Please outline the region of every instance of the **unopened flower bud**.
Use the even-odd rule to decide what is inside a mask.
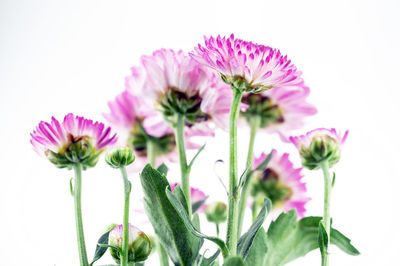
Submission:
[[[133,262],[138,262],[143,261],[147,259],[151,252],[152,248],[151,242],[147,235],[132,225],[129,225],[129,232],[128,255],[128,261],[132,263]],[[122,249],[123,233],[123,225],[118,225],[110,232],[109,237],[109,245],[117,247]],[[111,255],[116,262],[120,263],[121,259],[121,255],[118,250],[111,248],[110,251]]]
[[[135,156],[131,148],[127,147],[118,147],[108,152],[105,157],[106,162],[112,167],[114,168],[118,168],[129,165],[134,162],[135,158]]]
[[[296,137],[291,137],[290,139],[292,143],[296,146],[300,153],[302,161],[303,166],[311,170],[315,169],[319,169],[322,162],[328,162],[330,168],[339,161],[341,153],[341,146],[345,141],[348,135],[348,131],[346,131],[343,137],[338,134],[335,129],[328,129],[320,128],[309,132],[305,135]]]
[[[212,203],[207,206],[205,211],[206,217],[208,221],[213,223],[218,224],[225,222],[227,218],[227,207],[225,203],[221,202],[215,202],[213,203]]]

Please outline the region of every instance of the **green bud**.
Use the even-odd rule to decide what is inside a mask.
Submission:
[[[144,233],[137,228],[132,225],[129,225],[128,262],[132,263],[145,261],[151,253],[152,245],[150,240],[145,233]],[[122,249],[123,233],[123,225],[118,225],[110,232],[109,237],[109,245],[117,247]],[[111,255],[115,261],[119,264],[121,260],[121,255],[117,249],[110,248]]]
[[[129,165],[134,162],[135,158],[135,156],[131,148],[127,147],[118,147],[108,152],[105,157],[106,162],[112,167],[115,168],[121,168],[121,167]]]
[[[206,217],[208,221],[213,223],[218,224],[225,222],[227,218],[227,207],[225,203],[221,202],[215,202],[213,203],[212,203],[207,206],[205,211]]]

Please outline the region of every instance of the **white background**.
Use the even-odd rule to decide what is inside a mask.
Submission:
[[[141,54],[149,54],[158,48],[171,48],[189,51],[207,35],[235,33],[237,37],[278,48],[289,56],[304,74],[304,78],[312,91],[310,101],[318,107],[319,113],[310,119],[306,128],[298,133],[317,127],[334,127],[351,130],[341,161],[335,168],[337,179],[333,193],[332,212],[334,225],[350,238],[363,255],[356,257],[349,257],[336,248],[332,248],[331,265],[398,265],[398,223],[400,175],[398,165],[400,161],[399,128],[399,35],[399,1],[297,1],[104,1],[34,1],[0,0],[0,7],[0,163],[1,167],[0,192],[0,265],[78,265],[72,199],[69,193],[69,181],[73,172],[57,169],[34,153],[29,142],[29,134],[40,120],[49,120],[52,114],[61,120],[68,111],[103,121],[101,113],[108,111],[106,103],[124,88],[124,77],[130,73],[130,67],[137,64]],[[92,256],[97,238],[108,224],[122,221],[122,182],[118,171],[110,169],[102,159],[96,168],[84,172],[83,199],[84,220],[89,258]],[[224,198],[224,190],[215,178],[212,163],[217,159],[227,157],[227,135],[219,131],[216,139],[208,139],[208,147],[193,169],[192,184],[207,191],[212,200]],[[303,170],[312,200],[308,206],[308,215],[322,215],[322,173]],[[260,134],[257,139],[256,154],[276,146],[282,152],[289,152],[298,167],[299,159],[292,145],[281,144],[276,136]],[[319,265],[319,251],[314,251],[290,265]],[[240,161],[244,163],[248,138],[248,130],[240,130]],[[136,191],[140,189],[137,175],[131,175]],[[131,220],[139,224],[140,215],[132,213]],[[177,168],[173,165],[170,177],[177,178]],[[140,203],[137,194],[132,204],[136,206]],[[111,262],[108,253],[102,263]],[[214,234],[212,226],[208,232]]]

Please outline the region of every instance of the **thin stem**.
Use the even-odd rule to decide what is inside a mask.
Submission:
[[[159,257],[160,265],[161,266],[169,266],[169,261],[168,256],[160,241],[158,239],[157,241],[157,248]]]
[[[181,114],[177,114],[176,117],[175,134],[175,138],[179,154],[180,167],[181,171],[181,181],[182,189],[186,198],[188,206],[188,215],[191,220],[192,211],[191,200],[190,187],[189,178],[190,170],[188,167],[187,163],[185,147],[184,136],[185,117]]]
[[[230,112],[230,146],[229,169],[229,186],[228,205],[227,240],[226,238],[227,245],[231,255],[235,256],[237,251],[238,229],[238,195],[237,186],[238,182],[237,165],[237,124],[240,107],[240,104],[242,96],[242,93],[239,89],[233,88],[233,99]]]
[[[155,166],[156,152],[156,147],[152,141],[151,140],[147,140],[146,145],[147,158],[148,162],[152,167],[157,167]]]
[[[329,255],[330,233],[330,226],[331,228],[330,221],[330,201],[332,185],[329,172],[329,165],[328,161],[325,161],[321,163],[321,167],[323,171],[324,177],[324,188],[325,186],[324,193],[324,207],[323,224],[325,228],[327,235],[328,239],[328,243],[327,247],[326,254],[325,256],[322,256],[322,266],[328,266],[329,264]]]
[[[75,181],[74,188],[74,203],[75,211],[76,229],[78,245],[79,256],[80,260],[80,265],[83,266],[89,266],[88,262],[85,243],[84,234],[83,224],[82,219],[81,200],[82,178],[82,168],[80,164],[74,164]]]
[[[216,229],[217,237],[219,237],[219,225],[220,224],[216,223]]]
[[[260,117],[258,116],[254,116],[251,121],[250,126],[250,137],[247,158],[246,165],[246,169],[251,170],[251,169],[253,165],[253,153],[256,134],[257,131],[260,126]],[[244,185],[241,194],[239,205],[239,211],[238,232],[238,236],[240,237],[242,229],[244,216],[246,210],[247,200],[249,195],[250,181],[250,177]]]
[[[129,236],[129,208],[130,196],[131,186],[129,180],[128,182],[126,167],[125,168],[124,166],[120,168],[123,179],[124,185],[124,204],[123,225],[123,229],[122,250],[122,256],[121,265],[123,266],[127,266],[128,264],[128,258]]]

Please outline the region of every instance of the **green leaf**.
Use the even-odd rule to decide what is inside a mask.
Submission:
[[[331,186],[333,188],[335,184],[336,176],[335,172],[333,172],[333,176]]]
[[[242,257],[238,256],[231,256],[233,257],[228,257],[225,261],[223,265],[224,266],[246,266],[245,262],[243,261]]]
[[[207,258],[205,257],[205,253],[207,250],[202,254],[204,255],[200,255],[198,260],[198,264],[196,265],[203,266],[215,266],[219,265],[218,261],[216,261],[220,253],[220,249],[218,249],[211,257]]]
[[[194,213],[205,203],[208,198],[208,196],[207,196],[201,200],[196,202],[192,204],[192,213]]]
[[[175,265],[180,265],[184,266],[189,265],[193,265],[201,247],[201,239],[193,235],[186,227],[185,223],[170,202],[167,197],[165,192],[166,190],[172,194],[169,184],[165,176],[153,168],[148,163],[143,170],[140,176],[144,194],[144,203],[147,214],[156,234],[162,245]],[[182,207],[183,212],[186,213],[186,210]],[[181,205],[179,200],[175,198],[179,203]]]
[[[168,171],[168,167],[163,163],[157,168],[157,171],[161,173],[162,175],[167,176]]]
[[[269,163],[272,158],[273,154],[273,151],[271,151],[267,157],[255,170],[261,171],[265,169]]]
[[[266,255],[267,249],[267,237],[265,231],[263,227],[262,228],[261,226],[256,235],[252,245],[245,260],[246,264],[249,265],[263,265],[264,259]]]
[[[186,198],[180,186],[181,185],[177,185],[174,189],[174,194],[184,207],[186,211],[187,213],[188,211],[188,207]]]
[[[328,235],[322,222],[322,219],[319,223],[318,243],[320,250],[321,256],[324,257],[327,255],[328,249]]]
[[[112,229],[110,229],[101,236],[98,240],[98,242],[96,246],[94,257],[90,265],[92,265],[103,256],[106,251],[107,251],[108,247],[102,245],[107,245],[108,243],[109,234]]]
[[[73,179],[74,178],[71,178],[69,183],[70,187],[70,192],[71,196],[74,196]]]
[[[276,266],[283,265],[295,259],[303,256],[313,250],[318,248],[318,242],[319,224],[322,218],[320,217],[306,217],[297,222],[297,214],[295,210],[292,210],[286,213],[282,213],[270,226],[267,233],[267,243],[268,251],[266,256],[264,265],[272,265]],[[335,229],[331,228],[331,243],[337,246],[345,252],[351,255],[358,255],[359,253],[357,249],[351,245],[350,240]]]
[[[188,166],[189,171],[192,167],[194,162],[198,156],[204,149],[206,145],[205,143],[197,152],[190,162]]]
[[[173,206],[175,209],[177,213],[182,219],[186,227],[191,233],[199,238],[201,238],[209,240],[213,242],[219,246],[224,257],[228,256],[229,255],[229,251],[224,241],[216,237],[213,237],[207,236],[197,230],[193,225],[189,219],[188,214],[185,209],[182,205],[181,203],[170,190],[166,189],[166,194],[170,202]]]
[[[255,237],[258,231],[264,222],[267,214],[271,209],[272,205],[271,201],[269,199],[265,199],[264,204],[257,217],[247,232],[239,239],[237,249],[238,254],[242,256],[243,259],[247,259],[246,258],[253,243]]]

